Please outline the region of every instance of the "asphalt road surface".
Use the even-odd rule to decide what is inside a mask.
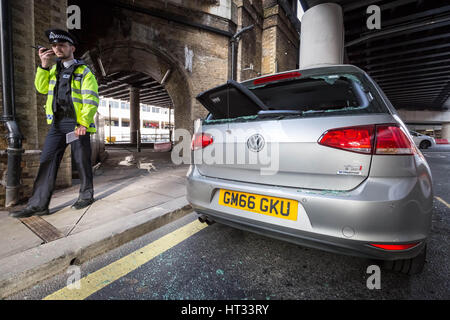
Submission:
[[[450,299],[450,273],[449,269],[450,243],[450,152],[449,148],[435,148],[424,152],[432,170],[435,196],[432,230],[428,245],[428,254],[424,272],[420,275],[408,276],[381,270],[381,288],[369,290],[367,286],[367,268],[375,262],[365,259],[339,255],[302,247],[218,224],[209,225],[196,223],[197,214],[193,213],[185,217],[94,259],[80,266],[71,267],[66,272],[10,298],[15,299],[42,299],[53,294],[52,298],[111,299],[249,299],[275,300],[287,299]],[[80,289],[70,290],[66,287],[77,273],[83,278]]]

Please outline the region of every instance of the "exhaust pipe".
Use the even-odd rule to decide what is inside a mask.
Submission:
[[[198,220],[202,223],[207,223],[207,225],[211,225],[215,223],[216,222],[205,215],[202,215],[198,217]]]

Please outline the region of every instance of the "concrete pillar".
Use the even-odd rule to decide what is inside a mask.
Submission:
[[[441,134],[442,139],[447,139],[450,143],[450,123],[442,123],[442,127]]]
[[[140,89],[135,87],[130,86],[130,139],[132,144],[140,143]],[[137,134],[139,129],[139,135]]]
[[[313,7],[306,11],[302,18],[301,42],[300,47],[300,69],[304,69],[313,66],[327,64],[342,64],[344,53],[344,32],[342,8],[338,5],[333,3],[324,3]]]

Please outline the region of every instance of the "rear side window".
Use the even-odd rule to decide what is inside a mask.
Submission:
[[[360,114],[388,112],[384,107],[375,100],[373,95],[362,83],[359,79],[352,75],[328,75],[295,80],[272,83],[248,89],[261,100],[269,110],[293,110],[301,112],[302,116],[315,116]]]

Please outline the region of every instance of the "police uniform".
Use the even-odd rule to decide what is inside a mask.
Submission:
[[[45,107],[47,122],[51,126],[45,141],[40,160],[40,167],[33,188],[33,193],[26,208],[11,215],[17,217],[48,214],[48,208],[55,185],[58,169],[66,148],[66,134],[73,131],[80,125],[86,127],[86,134],[78,136],[78,139],[70,143],[73,159],[80,177],[80,187],[78,200],[72,207],[76,209],[80,209],[87,206],[93,202],[93,178],[91,160],[90,134],[96,132],[94,118],[99,103],[98,90],[98,85],[95,77],[88,67],[80,60],[75,60],[63,62],[57,59],[57,63],[51,68],[46,69],[38,67],[35,79],[35,86],[38,92],[48,95]],[[75,41],[72,35],[62,30],[55,29],[45,32],[51,43],[60,42],[68,42],[75,46]]]

